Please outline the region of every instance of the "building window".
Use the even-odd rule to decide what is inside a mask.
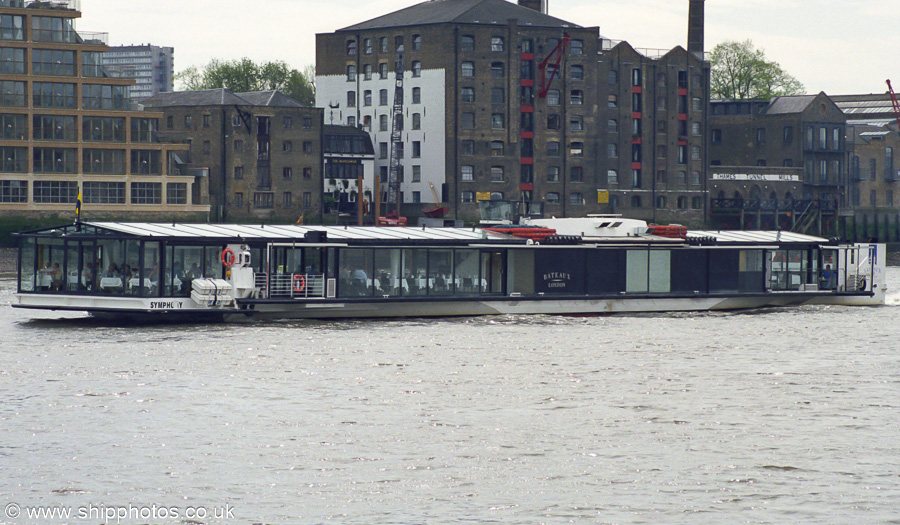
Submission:
[[[413,130],[417,130],[421,129],[421,114],[419,113],[413,113],[412,118],[412,128]]]
[[[691,149],[691,159],[694,160],[700,160],[700,147],[698,146],[692,146]]]
[[[557,141],[547,141],[547,157],[560,157],[560,143]]]
[[[363,40],[363,44],[364,54],[368,55],[372,54],[373,49],[372,40],[371,38],[366,38]]]
[[[631,207],[634,208],[642,208],[641,197],[636,195],[631,197]]]
[[[613,94],[609,94],[611,95],[608,95],[608,107],[611,108],[617,108],[618,106],[618,100],[617,95]]]
[[[243,166],[234,166],[233,170],[234,174],[234,179],[238,180],[243,179],[243,172],[244,174]]]
[[[388,65],[386,62],[383,62],[379,63],[379,75],[380,79],[387,79],[388,77]]]
[[[548,166],[547,171],[547,182],[559,182],[560,178],[560,168],[557,166]]]
[[[491,157],[500,157],[504,156],[504,151],[505,143],[502,141],[491,141]]]
[[[572,90],[570,94],[570,105],[583,105],[583,91],[579,90]]]
[[[570,55],[583,55],[584,49],[583,41],[579,39],[571,39],[569,45]]]
[[[475,103],[475,92],[474,88],[470,87],[461,87],[460,101],[463,103]]]
[[[420,158],[421,156],[421,142],[419,141],[413,141],[412,144],[412,157],[415,158]]]
[[[371,80],[372,76],[373,68],[371,64],[365,64],[363,67],[363,74],[364,80]]]
[[[348,40],[347,43],[346,48],[347,54],[348,56],[352,56],[356,55],[357,51],[357,42],[354,40]]]
[[[569,152],[570,157],[583,157],[584,151],[584,143],[579,141],[571,142]]]
[[[548,192],[545,197],[546,202],[555,204],[559,203],[560,199],[560,196],[558,192]]]
[[[413,165],[412,168],[412,182],[421,182],[421,165]]]
[[[379,105],[383,106],[387,105],[388,101],[388,92],[386,89],[383,89],[379,90]]]
[[[618,145],[615,143],[608,143],[607,148],[608,157],[611,158],[617,158],[618,156]]]
[[[570,66],[570,81],[582,81],[584,78],[584,70],[583,66],[578,65]]]
[[[607,171],[607,183],[609,186],[618,185],[618,174],[617,170],[611,169]]]
[[[611,84],[618,84],[618,74],[617,70],[610,70],[608,73],[608,83]]]
[[[472,191],[462,191],[460,195],[461,195],[461,202],[464,203],[474,203],[475,201],[475,193]]]
[[[493,62],[491,66],[491,74],[492,78],[499,78],[501,79],[505,77],[505,68],[504,63],[500,62]]]
[[[504,88],[491,88],[491,104],[505,104],[505,92]]]
[[[206,140],[202,142],[202,153],[208,155],[210,152],[211,144],[210,146],[210,141]]]
[[[615,119],[609,119],[607,128],[608,132],[613,133],[618,133],[618,121]]]
[[[131,182],[131,204],[161,204],[162,200],[161,192],[162,188],[160,183],[149,183]]]
[[[465,156],[474,156],[474,140],[462,140],[460,143],[460,155]]]
[[[571,192],[569,195],[569,205],[583,205],[584,201],[583,194],[580,192]]]
[[[291,152],[292,150],[292,141],[283,141],[282,146],[282,151],[285,152]]]
[[[34,75],[59,76],[75,76],[75,51],[33,49],[32,54],[32,70]],[[18,56],[13,57],[9,55],[18,55],[17,51],[24,51],[4,47],[1,54],[6,61],[13,60],[7,63],[3,66],[17,65]],[[24,74],[24,70],[23,72],[13,74]],[[22,58],[24,62],[24,56]]]
[[[722,129],[710,129],[710,140],[712,144],[722,144]]]
[[[461,181],[474,181],[474,167],[470,165],[462,165],[461,168]]]
[[[570,182],[583,182],[583,168],[579,166],[575,166],[570,169]]]
[[[412,102],[413,104],[417,104],[421,103],[421,88],[417,87],[412,88]]]
[[[400,52],[403,50],[404,43],[404,39],[402,35],[398,35],[394,37],[395,45],[395,51]]]
[[[413,35],[412,38],[412,50],[416,51],[421,50],[421,48],[422,40],[421,35]]]
[[[388,128],[388,116],[384,114],[379,116],[379,130],[382,131],[389,131]]]
[[[354,65],[348,65],[346,68],[346,79],[348,82],[352,82],[356,80],[356,66]]]
[[[556,106],[560,105],[560,94],[559,90],[552,89],[547,91],[546,101],[548,106]]]
[[[656,208],[659,209],[666,209],[667,205],[667,200],[665,196],[658,196],[656,199]]]
[[[461,76],[465,78],[469,78],[474,77],[474,63],[469,61],[464,61],[461,65]]]
[[[255,192],[253,196],[254,200],[253,204],[254,208],[263,209],[269,209],[274,208],[274,193],[268,192]]]
[[[384,53],[388,52],[388,41],[387,37],[380,37],[379,40],[379,46],[380,52]]]
[[[290,208],[292,205],[292,193],[290,192],[284,192],[283,195],[283,207],[286,208]]]
[[[785,126],[783,129],[783,143],[788,144],[792,143],[793,139],[793,130],[792,126]]]
[[[639,68],[632,68],[632,86],[642,86],[642,70]]]
[[[211,115],[205,113],[202,117],[203,127],[208,129],[211,125]]]
[[[702,109],[702,101],[701,99],[697,97],[693,97],[692,100],[692,111],[697,112],[701,111]]]
[[[7,107],[26,107],[26,97],[25,92],[26,86],[26,82],[6,81],[0,81],[0,106]],[[73,93],[73,101],[74,99],[74,91]]]
[[[364,106],[368,107],[372,105],[372,94],[371,90],[365,90],[364,93]]]
[[[696,137],[697,137],[701,135],[701,124],[697,122],[693,122],[691,126],[692,126],[692,135]]]
[[[491,39],[491,52],[504,52],[504,41],[503,37],[493,36]]]
[[[460,42],[460,50],[464,52],[469,52],[474,51],[475,47],[475,41],[474,36],[468,35],[462,35]]]
[[[356,92],[354,91],[348,91],[347,94],[347,107],[355,107],[356,105]]]
[[[504,182],[505,180],[504,171],[503,167],[499,166],[491,166],[491,182]]]
[[[303,153],[308,155],[313,153],[312,141],[304,141],[303,144]]]
[[[475,129],[475,114],[472,112],[465,112],[461,114],[460,125],[462,129]]]
[[[505,115],[502,113],[493,113],[491,117],[491,129],[505,129]]]
[[[756,133],[756,140],[757,144],[764,144],[766,139],[765,128],[757,128]]]
[[[311,167],[304,167],[303,170],[303,179],[311,179],[311,175],[312,169]]]
[[[417,60],[412,62],[412,66],[411,70],[413,78],[414,77],[420,77],[421,75],[421,62]]]
[[[379,158],[382,159],[387,159],[388,155],[388,146],[387,142],[380,142],[379,145]]]
[[[561,128],[560,120],[560,116],[555,113],[549,113],[547,119],[547,126],[548,130],[557,130]]]

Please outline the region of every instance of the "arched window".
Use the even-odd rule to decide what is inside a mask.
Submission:
[[[420,77],[421,75],[421,62],[419,61],[413,61],[412,64],[412,76],[415,77]]]

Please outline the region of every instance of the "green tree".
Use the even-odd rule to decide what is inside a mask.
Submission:
[[[315,101],[314,69],[312,65],[305,67],[302,71],[290,68],[284,61],[265,62],[258,64],[247,58],[228,61],[214,59],[201,69],[193,65],[175,75],[181,88],[187,90],[196,90],[226,88],[234,92],[245,92],[277,90],[305,105],[313,105]]]
[[[711,72],[711,98],[732,99],[770,99],[776,96],[802,94],[805,90],[803,84],[782,69],[777,62],[768,60],[763,51],[755,49],[750,39],[743,42],[727,41],[716,45],[710,54]]]

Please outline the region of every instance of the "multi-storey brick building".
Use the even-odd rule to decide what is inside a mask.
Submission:
[[[847,117],[849,161],[849,211],[846,215],[844,229],[848,237],[859,239],[877,238],[882,241],[900,241],[900,193],[897,186],[900,181],[900,163],[894,159],[900,152],[900,133],[889,95],[880,94],[831,96],[834,101]]]
[[[749,184],[732,198],[749,202],[755,199],[804,201],[804,210],[815,212],[818,216],[808,224],[816,224],[815,232],[821,234],[835,234],[838,228],[838,209],[847,205],[846,193],[847,165],[846,117],[826,94],[814,95],[776,97],[770,101],[713,101],[711,105],[710,130],[710,162],[713,167],[802,167],[802,195],[794,194],[794,188],[773,183],[761,186]],[[725,212],[731,213],[732,204],[715,207],[711,209],[712,216]],[[753,228],[752,223],[735,226]],[[723,201],[722,196],[711,195],[719,201]]]
[[[477,220],[479,199],[516,201],[520,212],[576,216],[588,213],[617,211],[644,218],[672,219],[702,215],[708,66],[696,55],[677,48],[663,56],[647,57],[624,43],[613,46],[592,27],[584,27],[546,15],[546,2],[521,0],[519,5],[502,0],[444,0],[426,2],[327,34],[317,34],[317,106],[328,106],[326,121],[361,126],[372,134],[376,149],[376,168],[383,182],[388,180],[395,64],[403,56],[404,80],[402,199],[407,203],[427,194],[433,183],[456,218]],[[406,204],[405,213],[416,215],[422,204]],[[657,112],[657,98],[667,105]]]
[[[140,100],[154,95],[160,92],[168,92],[173,90],[174,82],[174,48],[146,44],[142,45],[114,46],[102,54],[101,62],[106,72],[112,77],[135,78],[136,84],[130,88],[130,97],[134,100]]]
[[[209,173],[209,193],[213,219],[221,222],[249,220],[295,221],[302,217],[306,220],[321,218],[323,178],[322,130],[322,109],[306,107],[277,91],[245,93],[233,93],[225,89],[161,93],[143,101],[144,105],[162,112],[164,117],[161,135],[189,143],[191,163],[194,168]]]
[[[161,142],[157,135],[161,113],[138,111],[126,96],[134,80],[107,78],[100,65],[100,56],[107,50],[105,34],[75,32],[74,21],[81,16],[76,4],[65,1],[43,2],[23,0],[0,0],[0,147],[0,215],[25,217],[64,214],[71,217],[79,192],[83,193],[83,212],[86,217],[205,219],[210,207],[205,200],[205,180],[191,176],[181,160],[188,146]]]

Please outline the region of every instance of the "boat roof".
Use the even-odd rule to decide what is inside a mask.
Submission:
[[[157,223],[147,222],[80,222],[82,223],[25,232],[19,234],[58,235],[74,236],[117,235],[150,238],[164,238],[186,240],[204,240],[229,241],[256,240],[274,242],[304,241],[308,232],[324,232],[327,242],[403,242],[418,243],[427,242],[450,243],[485,243],[524,244],[526,240],[499,233],[477,228],[419,227],[332,226],[310,225],[265,224]]]
[[[808,244],[816,244],[827,243],[829,239],[787,231],[755,231],[733,230],[690,230],[687,234],[687,239],[696,238],[715,238],[718,243],[733,243],[752,244],[756,243],[777,244],[791,243]]]

